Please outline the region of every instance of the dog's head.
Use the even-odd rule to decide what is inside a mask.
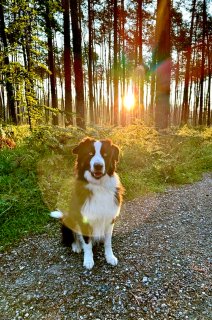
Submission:
[[[73,153],[77,155],[76,170],[77,168],[79,178],[86,178],[85,174],[90,174],[94,179],[98,180],[107,174],[112,177],[116,167],[116,163],[118,162],[119,154],[119,148],[113,144],[111,140],[107,139],[103,140],[97,140],[90,138],[85,138],[73,149]]]

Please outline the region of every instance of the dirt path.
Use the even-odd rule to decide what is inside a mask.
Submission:
[[[47,319],[51,320],[68,319],[72,320],[77,319],[121,319],[141,319],[181,319],[198,320],[211,319],[212,309],[210,286],[212,282],[210,270],[212,261],[211,252],[212,174],[208,174],[199,182],[179,188],[171,188],[165,193],[141,198],[126,203],[122,211],[122,215],[116,226],[114,234],[114,251],[119,259],[118,267],[112,267],[106,264],[101,245],[96,248],[95,255],[95,265],[93,271],[85,271],[82,266],[82,255],[78,255],[61,246],[59,228],[56,223],[55,236],[42,235],[25,239],[16,247],[0,256],[0,320],[21,319]]]

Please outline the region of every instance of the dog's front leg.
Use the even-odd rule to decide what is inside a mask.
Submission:
[[[92,239],[88,237],[82,237],[82,243],[84,254],[84,259],[83,266],[87,269],[92,269],[94,265],[93,255],[92,246]]]
[[[114,266],[118,264],[118,260],[113,253],[112,246],[112,239],[113,225],[111,225],[108,229],[105,235],[104,244],[105,252],[105,256],[107,263],[108,263]]]

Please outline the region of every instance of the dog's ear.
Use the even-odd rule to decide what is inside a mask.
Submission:
[[[73,154],[78,154],[79,150],[80,144],[75,147],[74,147],[73,151],[72,149]]]
[[[82,146],[89,142],[94,141],[95,141],[95,140],[89,137],[84,138],[76,147],[75,146],[72,152],[74,153],[72,154],[79,154],[79,151]]]
[[[117,145],[113,144],[111,139],[104,139],[100,141],[105,142],[109,145],[110,148],[111,146],[112,154],[112,159],[116,161],[120,160],[119,159],[119,147]]]
[[[119,158],[119,154],[120,150],[119,152],[119,147],[114,144],[112,146],[112,155],[114,156],[112,156],[114,160],[118,162]]]

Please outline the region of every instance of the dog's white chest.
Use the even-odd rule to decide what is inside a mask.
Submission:
[[[115,195],[114,191],[108,190],[101,186],[97,185],[92,187],[92,196],[87,199],[82,207],[81,212],[84,220],[90,224],[93,230],[93,236],[100,238],[104,237],[105,233],[115,217],[119,214],[120,209],[119,205],[115,202]]]

